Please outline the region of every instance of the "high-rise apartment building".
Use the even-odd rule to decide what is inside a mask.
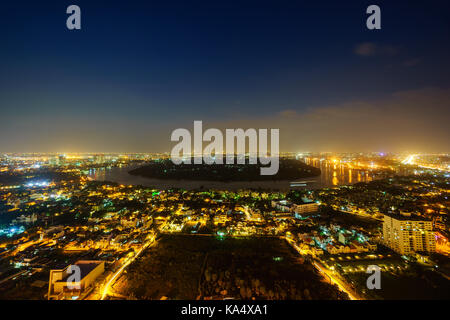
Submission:
[[[412,254],[416,252],[435,252],[436,248],[435,235],[432,228],[432,221],[417,216],[413,216],[409,214],[401,214],[397,215],[389,214],[384,214],[383,233],[383,240],[386,245],[395,251],[401,254]]]

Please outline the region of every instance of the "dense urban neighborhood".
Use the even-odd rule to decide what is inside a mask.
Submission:
[[[324,155],[320,160],[337,171],[343,168],[379,176],[369,181],[315,188],[302,187],[285,190],[270,190],[259,188],[236,190],[161,188],[94,180],[90,174],[93,170],[143,164],[163,160],[166,155],[4,155],[0,163],[0,298],[5,299],[318,299],[372,299],[441,297],[450,293],[449,199],[449,173],[434,162],[424,167],[421,162],[406,164],[381,157],[375,158],[365,155]],[[382,271],[385,290],[367,290],[367,267],[376,264]],[[69,286],[70,266],[76,266],[82,275],[75,289]],[[317,155],[286,155],[308,162]],[[406,174],[398,174],[398,170],[407,170]],[[423,290],[410,290],[413,285]]]

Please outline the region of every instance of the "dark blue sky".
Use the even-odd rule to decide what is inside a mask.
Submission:
[[[283,115],[290,114],[299,119],[311,119],[325,111],[331,128],[329,135],[313,133],[286,121],[286,135],[281,131],[282,149],[288,150],[377,149],[421,149],[423,144],[410,144],[410,139],[421,140],[426,147],[430,139],[436,140],[432,150],[448,151],[448,121],[439,124],[435,119],[449,120],[448,90],[450,86],[450,5],[446,1],[206,1],[40,1],[2,2],[0,22],[1,49],[0,54],[0,151],[170,151],[170,131],[181,126],[191,128],[193,120],[203,120],[206,126],[228,126],[234,123],[252,128],[262,124],[284,126]],[[355,131],[342,131],[360,119],[332,119],[334,113],[328,110],[347,110],[355,107],[354,114],[362,110],[361,121],[372,122],[364,114],[395,113],[399,118],[391,123],[389,134],[372,143],[375,133],[355,134],[364,129],[355,125]],[[371,4],[379,4],[382,14],[382,30],[371,31],[366,28],[366,7]],[[66,28],[66,9],[71,3],[81,7],[82,30],[72,32]],[[415,126],[427,128],[427,124],[436,129],[424,139],[419,129],[420,136],[405,135],[405,142],[396,132]],[[441,116],[426,119],[417,111],[410,120],[401,117],[411,100],[423,103],[413,107],[429,115],[435,111]],[[296,129],[306,139],[308,143],[300,144],[295,136]],[[373,130],[387,119],[374,119]],[[396,129],[397,122],[405,122]]]

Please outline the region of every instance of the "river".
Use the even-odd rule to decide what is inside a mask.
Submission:
[[[204,188],[205,189],[228,190],[233,191],[241,189],[255,189],[260,188],[270,190],[275,190],[286,191],[292,189],[301,188],[316,189],[335,186],[352,184],[358,182],[368,182],[374,179],[374,174],[370,171],[352,170],[347,168],[343,165],[337,165],[327,161],[311,161],[304,159],[307,164],[320,168],[322,172],[320,176],[290,181],[244,181],[230,182],[208,181],[174,180],[167,180],[147,178],[131,175],[128,172],[138,166],[131,166],[107,168],[91,169],[89,173],[90,178],[97,181],[109,181],[127,185],[139,185],[151,187],[158,189],[180,188],[188,190]]]

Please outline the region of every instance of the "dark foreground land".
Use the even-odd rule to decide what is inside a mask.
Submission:
[[[147,178],[185,180],[220,181],[225,182],[242,181],[293,180],[297,179],[317,176],[321,173],[320,169],[307,165],[302,161],[291,159],[280,159],[278,173],[274,175],[260,175],[260,164],[248,164],[248,159],[245,165],[229,164],[215,164],[210,165],[204,164],[198,164],[194,165],[188,164],[183,164],[175,165],[171,160],[155,161],[143,166],[130,171],[131,175],[141,176]]]
[[[310,263],[301,260],[297,253],[292,250],[285,241],[275,238],[218,238],[206,236],[172,235],[163,235],[157,245],[149,249],[140,259],[130,266],[127,272],[115,289],[117,293],[128,298],[147,299],[160,299],[164,297],[171,299],[222,299],[226,298],[243,299],[290,299],[294,300],[313,299],[346,299],[347,297],[335,287],[322,281],[321,277],[315,273]]]

